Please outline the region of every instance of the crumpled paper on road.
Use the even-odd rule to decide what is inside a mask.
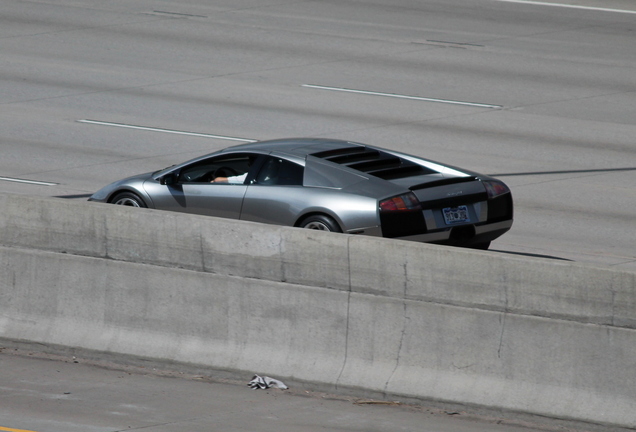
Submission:
[[[267,376],[262,377],[255,374],[251,381],[247,384],[253,389],[267,389],[271,387],[275,387],[284,390],[289,388],[281,381]]]

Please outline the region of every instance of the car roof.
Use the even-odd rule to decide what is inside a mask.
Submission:
[[[363,179],[369,189],[377,189],[385,192],[396,187],[407,190],[431,182],[450,177],[469,177],[477,174],[415,156],[366,144],[341,139],[321,138],[283,138],[236,145],[165,169],[152,174],[156,178],[171,170],[212,156],[231,153],[250,152],[275,155],[293,160],[303,161],[311,173],[320,173],[311,185],[316,187],[320,186],[342,188],[352,184],[357,184]]]
[[[322,138],[286,138],[245,144],[231,147],[226,150],[238,151],[266,151],[274,153],[291,155],[308,161],[319,159],[333,166],[360,174],[390,181],[439,174],[443,166],[421,158],[382,148],[346,140]],[[404,184],[411,184],[406,179]]]
[[[314,153],[348,147],[369,147],[363,144],[339,139],[317,138],[287,138],[283,139],[278,139],[242,144],[226,148],[224,151],[256,151],[254,150],[265,151],[263,150],[282,152],[295,155],[303,158]]]

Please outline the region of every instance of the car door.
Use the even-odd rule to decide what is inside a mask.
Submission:
[[[255,162],[259,160],[260,155],[248,153],[233,153],[213,157],[180,167],[166,176],[163,181],[148,181],[143,185],[152,198],[155,208],[159,209],[235,219],[239,219],[251,168],[257,168]],[[225,182],[211,182],[216,177],[230,178],[244,176],[241,183]]]
[[[244,198],[240,219],[250,221],[283,225],[293,225],[300,211],[305,207],[308,200],[307,190],[302,186],[303,182],[304,166],[280,157],[268,156],[263,161],[257,173],[251,180]]]

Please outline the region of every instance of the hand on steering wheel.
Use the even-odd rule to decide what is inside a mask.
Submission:
[[[217,182],[220,183],[228,183],[228,177],[237,176],[238,172],[234,169],[230,167],[220,167],[211,174],[211,178],[210,182],[213,183]]]

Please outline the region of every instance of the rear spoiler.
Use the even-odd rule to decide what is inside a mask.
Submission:
[[[442,179],[424,183],[419,184],[409,187],[411,191],[429,188],[461,183],[477,181],[480,178],[473,176],[467,176],[465,177],[455,177]]]

